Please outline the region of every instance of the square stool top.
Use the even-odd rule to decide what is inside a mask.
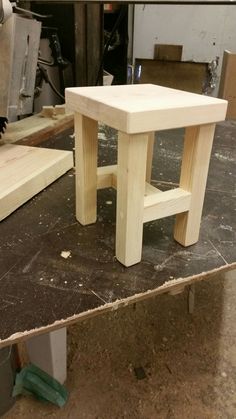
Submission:
[[[150,84],[137,84],[133,85],[124,85],[66,88],[66,105],[70,110],[78,112],[85,116],[95,120],[100,121],[116,129],[130,134],[198,125],[213,123],[224,120],[226,115],[227,105],[227,101],[215,98]]]

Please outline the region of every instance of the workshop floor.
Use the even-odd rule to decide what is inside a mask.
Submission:
[[[14,407],[5,417],[9,419],[53,417],[57,418],[86,419],[120,419],[124,418],[161,419],[204,419],[211,418],[236,419],[236,412],[236,270],[227,273],[223,281],[221,276],[196,284],[195,312],[189,316],[187,309],[187,292],[174,296],[164,295],[88,320],[69,328],[68,356],[69,362],[68,379],[66,385],[70,393],[70,399],[67,405],[61,410],[51,405],[45,405],[29,397],[19,398]]]

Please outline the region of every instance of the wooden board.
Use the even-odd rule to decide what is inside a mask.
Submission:
[[[178,89],[194,93],[202,93],[208,78],[207,63],[182,62],[178,61],[166,61],[143,59],[136,58],[135,63],[137,65],[141,65],[141,70],[140,83],[152,83],[167,87]]]
[[[221,121],[225,119],[227,102],[219,99],[163,87],[151,84],[138,84],[136,85],[70,88],[66,89],[66,103],[69,109],[76,111],[92,119],[103,122],[108,125],[121,131],[129,133],[136,133],[147,132],[172,128],[183,127]]]
[[[228,100],[227,119],[236,119],[236,54],[229,51],[224,51],[224,52],[221,77],[219,91],[219,97]]]
[[[74,5],[75,31],[75,41],[76,45],[75,56],[75,77],[77,86],[86,86],[95,85],[98,79],[98,84],[102,85],[103,75],[102,68],[99,67],[102,59],[103,49],[103,6],[100,4],[88,4],[75,2]],[[99,70],[100,74],[98,76]]]
[[[20,206],[50,184],[67,171],[73,167],[73,156],[72,152],[15,145],[0,145],[0,220],[4,219]]]
[[[129,135],[120,132],[118,139],[118,154],[117,177],[117,198],[116,221],[116,257],[123,265],[128,266],[134,265],[141,260],[142,250],[143,224],[143,216],[144,208],[143,203],[145,190],[146,168],[146,159],[148,143],[148,135]]]
[[[174,61],[181,61],[182,57],[182,53],[183,47],[182,45],[178,45],[160,44],[155,44],[154,47],[154,58],[155,60]]]
[[[98,192],[98,221],[93,225],[85,227],[75,221],[75,199],[74,176],[68,175],[62,177],[43,193],[36,196],[33,202],[28,202],[17,211],[0,223],[0,347],[63,327],[87,318],[119,308],[162,293],[175,293],[192,283],[209,278],[212,282],[211,287],[219,286],[214,281],[214,274],[236,268],[235,176],[234,178],[236,126],[226,122],[217,126],[217,134],[214,142],[199,242],[187,249],[175,242],[173,238],[174,219],[168,217],[144,225],[144,237],[142,262],[126,270],[114,257],[115,245],[115,232],[116,200],[115,191],[109,189]],[[182,150],[182,130],[157,134],[152,174],[153,184],[164,190],[175,187],[179,177],[179,160]],[[100,162],[107,165],[114,163],[114,149],[102,146],[100,150]],[[66,260],[60,255],[63,250],[70,251],[70,256]],[[115,138],[111,139],[109,130],[110,143],[114,146]],[[61,143],[62,134],[55,139]],[[63,139],[67,145],[68,136]],[[51,145],[55,144],[54,137]]]
[[[79,114],[75,114],[75,154],[76,176],[76,219],[83,225],[90,224],[96,222],[97,214],[97,164],[98,142],[98,126],[97,122]]]
[[[51,136],[63,131],[68,128],[73,127],[74,119],[73,114],[69,113],[64,115],[58,114],[54,119],[50,117],[43,117],[40,113],[23,119],[19,121],[8,124],[7,129],[5,133],[2,137],[2,141],[6,143],[18,143],[30,145],[37,145]]]
[[[197,242],[199,238],[200,227],[207,180],[209,166],[215,130],[215,124],[206,125],[199,127],[191,127],[186,129],[182,159],[180,182],[180,188],[191,193],[190,203],[188,212],[182,212],[177,215],[174,236],[176,241],[185,246],[189,246]]]
[[[169,216],[188,211],[190,207],[191,193],[188,192],[180,188],[176,188],[171,190],[160,193],[160,191],[156,191],[149,195],[144,198],[144,210],[143,223]]]

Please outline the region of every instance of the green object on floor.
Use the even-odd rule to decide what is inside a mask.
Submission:
[[[65,387],[52,377],[48,374],[36,366],[31,364],[24,368],[17,374],[15,384],[13,391],[13,397],[22,394],[32,394],[40,400],[50,402],[60,407],[64,406],[68,399],[68,392]]]

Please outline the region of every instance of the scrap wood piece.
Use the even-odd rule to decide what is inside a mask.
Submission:
[[[183,46],[181,45],[158,44],[155,44],[154,47],[154,59],[168,61],[181,61],[182,59],[182,54]]]
[[[59,105],[51,106],[53,105],[47,106],[43,106],[42,110],[40,114],[41,116],[50,118],[57,119],[58,117],[58,115],[65,115],[66,113],[66,109],[65,104],[61,104],[63,105]]]
[[[0,146],[0,220],[2,220],[27,201],[61,176],[73,167],[73,152],[67,151],[39,148],[17,145],[8,144]]]
[[[139,83],[150,83],[166,87],[173,88],[190,92],[202,94],[209,78],[208,69],[208,63],[203,63],[171,61],[166,61],[146,59],[141,59],[137,58],[135,61],[136,66],[141,66],[141,73]]]
[[[222,68],[220,83],[219,92],[219,98],[228,100],[228,108],[226,118],[229,119],[236,119],[236,54],[226,50],[224,52]]]
[[[3,143],[14,143],[28,145],[36,145],[41,143],[46,140],[52,136],[64,131],[68,129],[73,127],[74,119],[73,113],[62,113],[62,108],[54,107],[52,113],[56,112],[56,118],[42,116],[41,114],[37,114],[23,119],[19,121],[8,124],[7,130],[2,137]]]

